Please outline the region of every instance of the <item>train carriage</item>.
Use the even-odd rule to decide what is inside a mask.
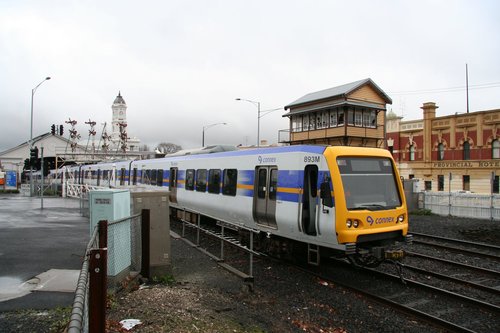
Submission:
[[[222,221],[279,238],[341,251],[363,264],[377,263],[389,257],[400,256],[401,251],[392,251],[393,246],[409,240],[406,204],[401,181],[391,155],[387,150],[372,148],[298,145],[294,146],[232,151],[210,154],[195,154],[175,156],[151,160],[127,161],[81,166],[78,173],[83,181],[95,185],[115,187],[143,187],[170,191],[170,202],[173,212],[187,210],[218,221]]]

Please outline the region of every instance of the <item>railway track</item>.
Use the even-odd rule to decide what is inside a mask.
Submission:
[[[420,233],[411,233],[414,237],[412,243],[429,247],[442,249],[476,257],[485,258],[500,262],[500,246],[489,244],[462,240],[431,235]]]
[[[409,270],[413,273],[406,277],[406,284],[401,283],[399,275],[371,269],[356,269],[345,263],[337,260],[331,265],[325,265],[318,268],[313,268],[289,264],[306,273],[333,284],[342,286],[398,311],[446,330],[457,332],[495,332],[500,326],[500,309],[499,290],[473,282],[436,273],[414,266],[406,266],[405,276]],[[221,237],[221,233],[211,227],[201,232],[210,237]],[[237,254],[228,261],[237,266],[246,261],[243,255],[239,260]],[[479,291],[462,294],[458,291],[474,289]],[[229,235],[223,235],[232,243],[238,241]],[[283,260],[261,256],[261,260],[265,261],[272,260]],[[448,281],[445,286],[442,281],[436,284],[436,280],[443,281]],[[191,233],[191,237],[195,238],[195,234]],[[385,270],[391,270],[387,266]]]
[[[448,330],[456,332],[496,332],[500,326],[500,320],[498,315],[500,311],[500,306],[477,298],[463,295],[453,291],[409,278],[405,278],[405,284],[401,283],[399,275],[388,273],[373,269],[364,268],[357,271],[355,280],[349,272],[353,268],[342,262],[334,268],[317,275],[322,279],[353,290],[399,311],[413,316]],[[473,320],[471,320],[471,313],[474,313]],[[341,266],[343,271],[338,271]],[[313,272],[309,273],[318,274]]]

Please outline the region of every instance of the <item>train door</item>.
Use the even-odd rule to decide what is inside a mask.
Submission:
[[[318,181],[318,167],[315,165],[307,165],[304,170],[304,180],[303,187],[302,202],[301,223],[302,229],[305,234],[310,235],[316,236],[317,234],[316,222],[318,199],[317,196],[318,191],[317,187]]]
[[[169,198],[170,202],[177,203],[177,184],[178,172],[178,168],[174,167],[175,168],[170,168],[169,185],[169,192],[170,190]]]
[[[276,195],[277,191],[278,169],[274,166],[258,166],[255,171],[254,192],[253,215],[254,221],[259,224],[266,225],[275,228],[277,227],[275,214],[276,212]]]

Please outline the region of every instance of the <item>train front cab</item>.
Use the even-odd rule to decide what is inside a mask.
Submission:
[[[336,212],[335,227],[338,244],[344,245],[346,254],[361,264],[375,265],[386,259],[400,259],[404,253],[401,248],[402,244],[411,242],[411,236],[407,234],[408,230],[408,216],[404,192],[397,169],[389,152],[382,149],[366,148],[336,147],[325,149],[325,156],[331,172]]]

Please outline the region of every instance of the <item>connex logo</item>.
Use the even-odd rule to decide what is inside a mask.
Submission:
[[[370,216],[368,216],[367,219],[366,219],[370,226],[371,225],[372,225],[374,221],[372,217]]]

